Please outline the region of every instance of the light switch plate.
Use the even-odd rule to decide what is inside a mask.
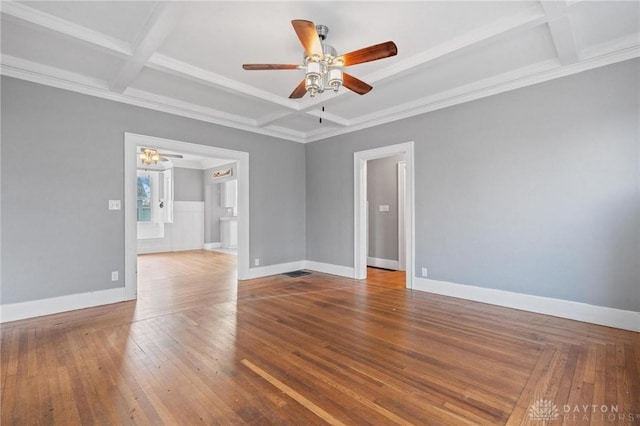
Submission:
[[[389,210],[389,205],[379,205],[379,211],[382,212],[388,212]]]
[[[109,200],[109,205],[108,203],[109,209],[110,210],[121,210],[121,200]]]

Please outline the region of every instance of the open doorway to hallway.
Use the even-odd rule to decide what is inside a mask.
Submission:
[[[379,285],[386,283],[392,287],[405,286],[406,257],[404,244],[405,236],[404,224],[406,180],[406,154],[397,154],[390,156],[368,160],[366,165],[367,183],[367,277],[369,282],[372,276]]]
[[[359,279],[367,279],[371,267],[396,271],[404,270],[405,284],[406,288],[412,288],[414,272],[414,244],[413,240],[414,218],[413,163],[413,141],[354,153],[354,278]]]

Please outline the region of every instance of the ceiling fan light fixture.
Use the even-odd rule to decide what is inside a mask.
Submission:
[[[330,67],[327,75],[328,81],[328,87],[331,87],[336,94],[343,83],[343,73],[340,68]]]
[[[151,163],[156,164],[157,164],[160,159],[160,156],[156,150],[148,148],[144,148],[146,149],[143,149],[139,156],[141,163],[145,164],[146,165],[150,165]]]
[[[323,75],[324,73],[323,66],[320,62],[312,61],[308,61],[307,63],[305,79],[305,88],[312,98],[316,93],[320,93],[324,90],[323,83]]]

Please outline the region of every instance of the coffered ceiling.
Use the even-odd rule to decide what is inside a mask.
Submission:
[[[370,2],[256,1],[146,2],[54,1],[1,1],[1,74],[231,127],[300,142],[309,142],[454,105],[640,56],[640,1],[554,1],[474,1]],[[287,97],[305,75],[302,70],[244,71],[242,63],[302,63],[303,51],[290,20],[303,19],[330,27],[327,41],[341,54],[392,39],[398,47],[398,56],[349,67],[347,72],[375,87],[363,97],[345,89],[295,101]]]

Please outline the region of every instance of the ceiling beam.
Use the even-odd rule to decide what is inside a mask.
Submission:
[[[132,55],[131,49],[128,43],[66,20],[14,1],[2,1],[1,7],[1,11],[5,16],[22,21],[34,26],[42,27],[68,37],[71,37],[89,45],[96,46],[110,53],[120,57]]]
[[[579,60],[578,50],[574,35],[572,26],[567,12],[568,6],[566,1],[542,1],[541,4],[547,18],[547,23],[551,37],[557,53],[558,59],[561,65],[566,65],[574,63]]]
[[[322,111],[321,109],[311,109],[313,110],[303,111],[307,114],[316,117],[325,121],[331,122],[338,125],[342,127],[346,127],[350,125],[349,120],[335,114],[330,113],[326,111]]]
[[[178,2],[160,2],[155,5],[153,12],[141,31],[135,44],[132,56],[128,59],[118,74],[110,83],[110,89],[121,94],[131,84],[140,73],[149,59],[158,49],[175,26],[179,19],[185,4]]]
[[[293,111],[288,110],[286,111],[279,111],[265,115],[255,120],[258,127],[264,127],[274,122],[292,115],[296,113]]]
[[[154,53],[149,59],[147,66],[153,69],[181,77],[219,89],[238,95],[239,94],[252,98],[258,99],[288,108],[294,111],[301,110],[297,102],[269,92],[261,90],[249,85],[241,83],[226,77],[158,53]]]

